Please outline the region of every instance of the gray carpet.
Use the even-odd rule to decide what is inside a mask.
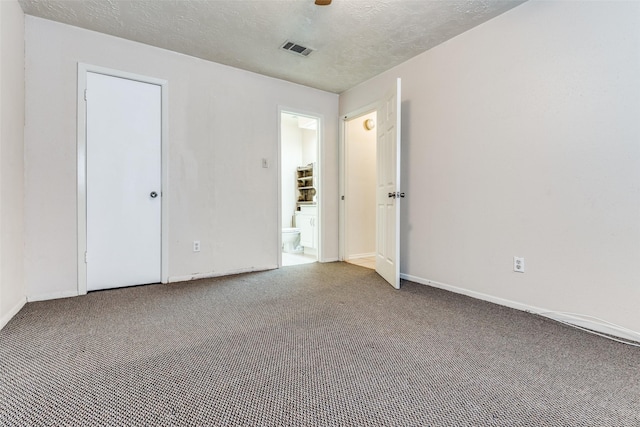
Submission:
[[[279,270],[169,285],[153,285],[91,293],[83,297],[28,304],[0,333],[0,426],[367,426],[640,426],[640,350],[581,332],[540,317],[409,282],[396,292],[371,270],[343,263],[292,266]]]

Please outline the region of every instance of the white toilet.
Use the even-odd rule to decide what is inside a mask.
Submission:
[[[297,228],[282,228],[282,236],[283,252],[288,253],[303,253],[303,248],[300,244],[300,230]]]

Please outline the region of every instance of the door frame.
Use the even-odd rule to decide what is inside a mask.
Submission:
[[[378,101],[355,110],[342,116],[339,124],[340,146],[339,150],[340,156],[339,168],[340,192],[339,227],[339,261],[346,261],[347,255],[347,246],[346,221],[348,213],[348,202],[346,192],[349,175],[347,165],[347,147],[346,122],[374,112],[378,113],[380,105]]]
[[[87,249],[87,177],[86,170],[87,166],[86,149],[86,110],[85,91],[87,87],[87,73],[91,72],[108,76],[157,85],[161,87],[161,211],[161,283],[168,283],[168,214],[169,210],[168,185],[168,81],[99,66],[78,62],[77,67],[77,219],[77,269],[78,295],[85,295],[87,291],[87,266],[85,256]]]
[[[318,121],[316,154],[317,196],[317,211],[318,225],[317,235],[318,239],[317,244],[317,262],[324,262],[322,247],[324,239],[322,234],[323,224],[323,207],[324,193],[322,186],[324,142],[324,116],[320,114],[299,109],[278,105],[277,118],[277,224],[277,233],[278,249],[277,262],[278,268],[282,268],[282,181],[282,149],[281,118],[283,113],[292,114],[312,118]]]

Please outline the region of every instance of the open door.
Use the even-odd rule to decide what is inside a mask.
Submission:
[[[396,289],[400,288],[399,266],[400,198],[404,196],[400,191],[401,129],[401,79],[398,78],[394,87],[389,90],[379,106],[377,117],[377,137],[376,228],[376,271]]]

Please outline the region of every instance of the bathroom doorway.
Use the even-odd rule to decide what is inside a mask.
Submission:
[[[320,254],[320,198],[321,200],[319,153],[320,147],[321,117],[287,110],[280,110],[280,127],[280,229],[281,233],[280,244],[280,266],[287,266],[317,262]]]
[[[376,202],[377,134],[376,129],[377,111],[375,110],[344,118],[344,129],[343,166],[344,170],[343,207],[343,240],[342,244],[344,261],[375,270],[376,262]]]

